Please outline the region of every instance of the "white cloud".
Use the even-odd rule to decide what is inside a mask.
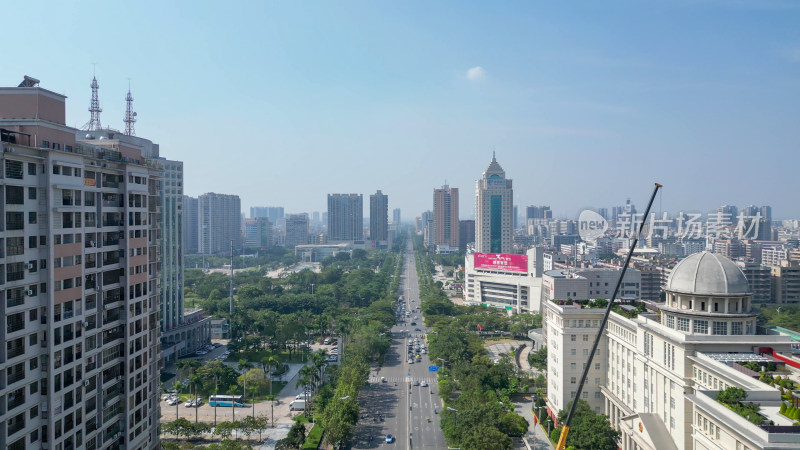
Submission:
[[[485,78],[486,74],[485,70],[481,66],[477,66],[472,68],[468,69],[466,75],[469,80],[473,81],[477,81],[481,80]]]

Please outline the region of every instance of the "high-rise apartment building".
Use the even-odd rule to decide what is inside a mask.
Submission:
[[[374,194],[370,194],[370,240],[375,241],[384,241],[388,240],[388,196],[382,193],[380,189]]]
[[[285,216],[284,211],[284,207],[250,207],[250,218],[268,218],[273,225],[278,223],[279,220],[283,220]]]
[[[236,195],[231,195],[212,193],[200,195],[198,204],[199,214],[199,253],[208,254],[229,253],[231,248],[231,241],[235,250],[241,249],[241,205],[240,198]]]
[[[296,246],[308,244],[309,240],[309,221],[307,213],[289,215],[286,219],[286,225],[285,246],[290,249],[294,249]]]
[[[450,248],[455,248],[459,246],[459,193],[458,188],[451,188],[445,184],[442,188],[434,189],[433,200],[433,244],[437,246],[446,246]]]
[[[262,217],[245,219],[245,224],[244,247],[248,249],[265,249],[271,247],[272,237],[272,228],[269,219]]]
[[[38,87],[27,78],[18,88],[0,88],[0,236],[0,314],[6,317],[0,324],[0,398],[0,448],[18,450],[33,448],[132,449],[158,449],[160,332],[159,315],[161,263],[160,212],[161,163],[158,159],[158,146],[149,141],[109,130],[79,131],[66,125],[64,96]]]
[[[475,221],[470,219],[471,220],[459,220],[459,251],[463,252],[466,250],[467,244],[474,243],[475,239]]]
[[[363,196],[360,194],[328,194],[327,200],[328,206],[327,210],[328,214],[328,237],[329,241],[359,241],[363,240]]]
[[[528,206],[526,209],[526,219],[552,219],[552,212],[549,206]]]
[[[184,302],[184,247],[187,218],[194,224],[193,234],[195,239],[197,235],[197,200],[183,195],[183,182],[184,178],[183,163],[179,161],[172,161],[161,158],[158,161],[164,168],[160,190],[161,236],[160,260],[161,264],[161,358],[165,361],[175,360],[179,357],[192,353],[211,341],[211,320],[198,308],[186,310]],[[184,202],[187,198],[194,201],[190,213],[194,217],[188,217]]]
[[[393,211],[393,222],[395,225],[399,225],[401,221],[401,209],[396,207]]]
[[[185,254],[196,254],[199,250],[199,199],[184,195],[183,198],[183,248]]]
[[[176,327],[183,323],[184,301],[183,277],[184,273],[184,259],[182,250],[183,242],[183,197],[182,193],[183,171],[183,162],[159,159],[164,169],[160,193],[161,228],[161,247],[160,258],[162,263],[161,278],[161,292],[162,296],[161,309],[162,326],[164,330]]]
[[[481,179],[477,181],[476,192],[476,227],[475,248],[476,252],[491,253],[511,253],[513,249],[513,195],[512,180],[505,177],[505,172],[497,162],[494,154],[491,161]]]

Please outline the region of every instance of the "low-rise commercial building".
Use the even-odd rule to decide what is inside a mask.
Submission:
[[[540,302],[542,274],[543,252],[542,247],[533,247],[524,255],[470,253],[465,256],[465,275],[464,300],[466,304],[482,304],[488,306],[500,308],[516,313],[527,312],[540,312]]]

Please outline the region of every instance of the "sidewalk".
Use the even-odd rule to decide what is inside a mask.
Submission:
[[[529,422],[529,430],[523,438],[532,450],[544,449],[549,450],[554,448],[547,437],[545,428],[541,424],[534,426],[534,418],[531,409],[534,403],[530,400],[524,400],[522,401],[515,401],[515,411],[523,417]]]

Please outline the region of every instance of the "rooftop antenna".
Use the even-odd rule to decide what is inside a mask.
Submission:
[[[133,98],[130,89],[130,77],[129,80],[129,87],[128,92],[126,96],[126,110],[124,118],[125,128],[125,135],[135,136],[135,129],[134,125],[136,120],[137,113],[133,111]]]
[[[90,86],[92,90],[92,97],[89,109],[90,115],[90,120],[83,128],[89,131],[99,130],[103,128],[100,121],[100,114],[102,110],[99,105],[98,91],[99,85],[96,79],[95,71],[93,69],[93,80]]]

